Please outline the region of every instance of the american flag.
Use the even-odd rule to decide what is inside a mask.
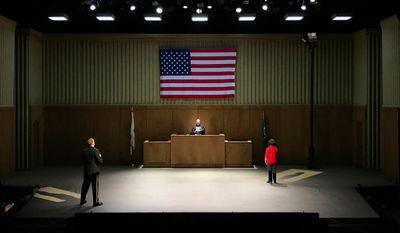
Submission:
[[[236,49],[229,48],[225,49],[160,49],[160,98],[232,98],[235,94],[235,76],[236,56],[237,54]]]

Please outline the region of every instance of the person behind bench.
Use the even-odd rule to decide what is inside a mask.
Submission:
[[[205,128],[201,123],[200,119],[196,119],[196,123],[192,128],[190,134],[193,135],[204,135],[205,133]]]

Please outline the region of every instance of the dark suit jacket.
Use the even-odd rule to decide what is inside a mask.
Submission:
[[[103,162],[102,156],[101,158],[100,156],[100,152],[97,148],[89,147],[82,150],[82,159],[84,166],[84,175],[91,175],[100,173],[100,166]]]
[[[191,130],[191,133],[189,133],[193,135],[196,134],[196,127],[201,127],[201,129],[200,134],[204,135],[205,133],[205,127],[202,125],[196,126],[198,125],[194,125]]]

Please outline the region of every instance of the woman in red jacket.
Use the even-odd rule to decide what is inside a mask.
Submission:
[[[268,175],[268,183],[272,184],[272,177],[275,184],[276,183],[276,177],[277,163],[276,165],[277,160],[278,148],[274,139],[270,139],[268,142],[269,146],[266,148],[265,155],[265,164],[267,165]]]

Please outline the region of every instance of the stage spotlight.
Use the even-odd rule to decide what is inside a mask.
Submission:
[[[303,43],[309,45],[311,47],[315,47],[317,45],[318,41],[318,37],[316,32],[310,32],[312,33],[308,33],[301,38],[303,39],[301,39]]]
[[[267,5],[266,3],[262,5],[262,10],[267,11],[268,9],[268,3]]]
[[[237,7],[236,10],[237,13],[241,13],[242,12],[242,8],[241,7]]]
[[[163,8],[161,7],[157,7],[156,10],[157,13],[160,14],[163,12]]]

